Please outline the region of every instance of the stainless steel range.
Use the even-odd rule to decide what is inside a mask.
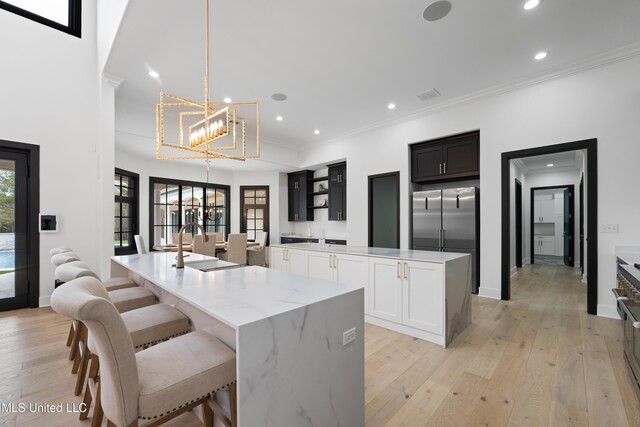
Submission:
[[[630,369],[637,394],[640,399],[640,269],[633,265],[628,264],[623,260],[618,257],[617,276],[617,287],[612,290],[617,300],[617,309],[623,321],[624,336],[623,341],[624,354],[627,364]]]

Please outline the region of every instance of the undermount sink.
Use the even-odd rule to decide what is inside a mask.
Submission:
[[[185,267],[193,268],[205,272],[236,268],[244,267],[244,265],[223,261],[216,259],[209,260],[203,260],[185,261],[184,263]]]

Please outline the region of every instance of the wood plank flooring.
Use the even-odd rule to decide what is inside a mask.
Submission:
[[[640,403],[632,388],[622,355],[622,334],[620,321],[586,315],[586,288],[574,269],[562,266],[533,265],[521,270],[512,281],[512,300],[507,302],[473,297],[473,324],[447,349],[368,324],[365,329],[365,413],[367,426],[486,426],[492,427],[559,426],[640,426]],[[0,313],[0,402],[4,404],[23,402],[52,403],[81,403],[72,393],[75,377],[70,374],[71,364],[65,344],[69,321],[46,308]],[[89,426],[91,421],[79,422],[76,413],[55,414],[3,412],[0,407],[0,426]],[[187,413],[168,423],[168,427],[200,425],[193,414]]]

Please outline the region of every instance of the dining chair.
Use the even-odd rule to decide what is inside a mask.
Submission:
[[[172,418],[201,404],[205,426],[213,425],[213,413],[236,424],[235,405],[236,361],[235,352],[215,337],[203,331],[196,331],[170,340],[136,353],[131,338],[121,317],[113,304],[106,299],[94,295],[92,291],[100,283],[94,278],[82,278],[68,283],[56,289],[51,296],[51,306],[57,313],[81,320],[87,327],[100,362],[100,376],[98,392],[101,406],[110,426],[137,427],[139,422],[151,421],[152,425],[158,425]],[[231,402],[229,414],[224,413],[218,405],[209,406],[209,395],[228,387]]]
[[[147,254],[148,252],[143,236],[139,235],[135,235],[134,238],[137,251],[138,254]]]
[[[208,235],[207,233],[208,241],[205,243],[202,235],[198,235],[194,236],[193,241],[193,247],[192,252],[195,253],[216,257],[216,242],[215,235]]]
[[[192,244],[193,236],[191,233],[183,232],[182,241],[183,245],[188,245]],[[177,245],[179,241],[179,234],[181,233],[172,233],[172,244]]]
[[[229,241],[228,241],[226,253],[220,254],[219,258],[225,261],[240,264],[247,264],[247,233],[238,233],[236,234],[229,234]]]
[[[268,233],[266,232],[256,232],[256,243],[259,243],[259,246],[249,247],[247,249],[247,260],[248,265],[266,266],[266,244]]]

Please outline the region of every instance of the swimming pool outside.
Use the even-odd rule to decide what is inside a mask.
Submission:
[[[15,250],[2,250],[0,253],[0,271],[5,270],[13,270],[15,267]]]

